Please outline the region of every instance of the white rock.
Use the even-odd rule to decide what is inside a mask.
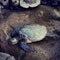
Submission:
[[[54,9],[53,11],[55,14],[55,16],[60,17],[60,11],[58,11]]]
[[[12,2],[16,7],[19,3],[19,0],[12,0]]]
[[[27,0],[23,1],[25,0],[20,0],[20,6],[24,8],[35,7],[37,7],[40,3],[42,1],[38,0],[37,0],[33,3],[34,0],[32,0],[32,2],[29,0]]]
[[[9,0],[1,0],[1,1],[4,6],[8,4]]]

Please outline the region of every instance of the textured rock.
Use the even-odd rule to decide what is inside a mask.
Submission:
[[[4,6],[8,4],[9,0],[1,0],[1,2]]]
[[[0,52],[0,60],[14,60],[16,59],[12,56],[8,54]]]

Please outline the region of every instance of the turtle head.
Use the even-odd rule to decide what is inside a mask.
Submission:
[[[8,42],[10,45],[14,45],[18,43],[18,40],[15,38],[10,38],[8,41]]]

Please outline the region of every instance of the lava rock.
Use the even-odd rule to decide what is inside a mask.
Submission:
[[[0,60],[14,60],[16,59],[12,56],[8,54],[0,52]]]

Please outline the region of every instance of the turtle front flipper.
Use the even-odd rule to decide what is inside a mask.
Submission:
[[[19,31],[18,33],[19,29],[18,28],[14,28],[10,35],[12,38],[15,37],[19,37]]]
[[[18,42],[20,43],[18,44],[19,48],[21,48],[23,51],[28,52],[33,52],[34,50],[28,46],[26,42],[22,40]]]

